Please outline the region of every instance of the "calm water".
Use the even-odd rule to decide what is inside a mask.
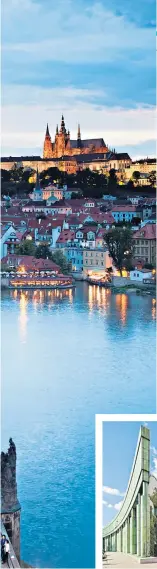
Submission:
[[[144,297],[120,294],[115,295],[105,290],[79,283],[75,291],[30,292],[26,293],[6,292],[2,294],[2,415],[3,421],[2,444],[5,451],[10,435],[16,441],[18,456],[18,492],[22,507],[22,558],[35,567],[94,567],[94,413],[155,413],[155,301],[151,296]]]

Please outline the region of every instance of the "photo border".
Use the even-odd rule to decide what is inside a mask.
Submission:
[[[102,523],[103,519],[102,512],[102,498],[103,476],[103,459],[103,435],[102,426],[104,422],[123,422],[127,421],[134,422],[157,422],[157,414],[96,414],[95,417],[95,569],[102,569],[102,529],[103,525]]]

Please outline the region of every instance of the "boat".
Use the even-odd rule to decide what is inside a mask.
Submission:
[[[35,276],[29,277],[31,276],[22,277],[24,276],[18,276],[9,279],[9,284],[8,288],[14,290],[12,289],[25,290],[39,290],[43,289],[41,290],[47,289],[45,290],[58,289],[70,289],[75,287],[75,284],[72,278],[68,276],[64,275],[58,275],[54,276],[46,276],[48,277]]]

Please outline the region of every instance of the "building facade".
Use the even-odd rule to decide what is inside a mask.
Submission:
[[[112,260],[109,256],[109,254],[107,248],[98,249],[94,248],[92,250],[90,249],[83,249],[83,272],[85,276],[92,276],[96,275],[96,277],[101,276],[105,276],[106,272],[106,269],[110,268],[112,265]]]
[[[103,528],[103,548],[107,551],[114,551],[132,554],[145,558],[150,556],[150,518],[151,504],[149,495],[150,473],[150,432],[148,428],[141,426],[131,473],[125,497],[121,508],[114,520],[109,524]]]
[[[133,236],[134,242],[134,257],[142,259],[144,262],[152,264],[155,268],[156,262],[156,224],[154,223],[147,223],[145,226],[135,232]]]

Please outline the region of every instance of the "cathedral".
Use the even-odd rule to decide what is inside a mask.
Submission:
[[[47,125],[46,133],[45,137],[43,153],[43,158],[58,158],[64,156],[74,156],[80,154],[86,154],[99,153],[106,154],[109,150],[104,141],[103,138],[89,139],[82,140],[81,138],[80,125],[78,125],[77,140],[70,140],[70,132],[66,130],[65,125],[64,118],[62,114],[60,131],[57,124],[55,138],[54,142],[51,141],[48,124]]]

